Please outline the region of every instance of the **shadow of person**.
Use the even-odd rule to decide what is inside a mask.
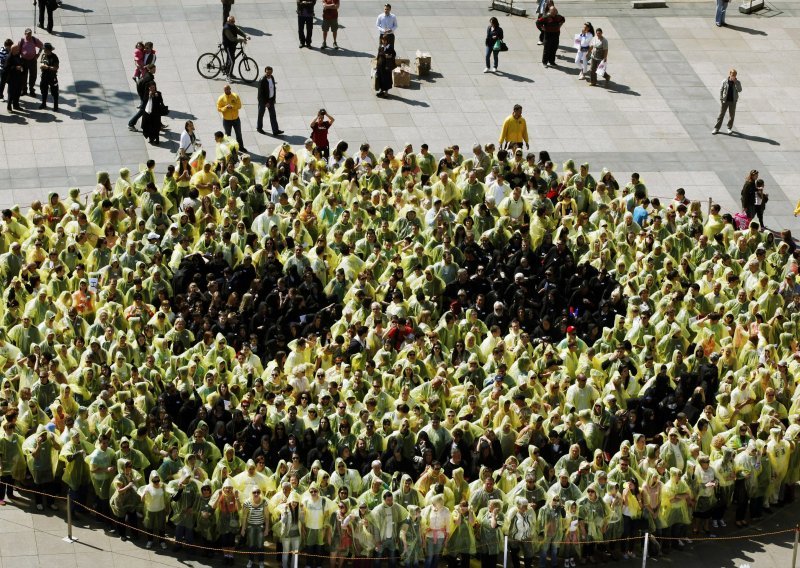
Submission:
[[[502,76],[515,82],[526,83],[534,83],[533,79],[526,77],[507,72],[499,69],[495,73],[498,75]]]
[[[93,10],[70,5],[66,4],[62,4],[58,7],[63,10],[77,12],[85,14],[88,13],[93,13]]]
[[[70,39],[84,39],[85,36],[77,33],[65,31],[52,31],[52,35],[63,38]]]
[[[430,106],[427,102],[413,99],[407,98],[402,97],[390,91],[387,95],[386,100],[392,100],[400,102],[407,105],[412,106],[426,108]]]
[[[270,37],[272,34],[263,31],[256,28],[243,27],[241,25],[240,28],[244,33],[253,37]]]
[[[607,90],[615,93],[640,97],[641,95],[639,92],[632,90],[629,86],[617,83],[613,81],[609,81],[607,88]],[[598,86],[602,85],[605,86],[604,79],[598,78]]]
[[[376,56],[371,53],[359,51],[343,48],[341,47],[337,50],[331,48],[324,50],[318,50],[330,56],[350,58],[372,58]]]
[[[762,31],[735,25],[730,24],[726,23],[723,27],[728,28],[732,30],[751,35],[762,36],[768,36],[767,32]]]
[[[740,132],[735,131],[728,136],[735,138],[739,138],[750,141],[760,143],[764,143],[775,146],[780,146],[781,144],[777,141],[769,138],[753,135],[748,134]]]

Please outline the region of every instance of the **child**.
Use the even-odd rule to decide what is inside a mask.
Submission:
[[[137,83],[139,79],[143,74],[145,65],[144,62],[145,58],[144,47],[144,43],[140,41],[136,43],[134,54],[134,61],[135,69],[133,79]]]

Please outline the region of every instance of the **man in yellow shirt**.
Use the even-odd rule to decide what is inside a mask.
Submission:
[[[217,108],[223,119],[223,128],[226,135],[230,136],[232,128],[235,132],[240,152],[248,152],[244,147],[241,130],[241,122],[239,116],[239,111],[242,106],[239,96],[235,93],[233,93],[230,85],[224,86],[224,94],[219,97],[217,101]]]
[[[522,115],[522,106],[518,104],[514,106],[512,114],[506,118],[503,124],[499,141],[500,148],[508,147],[510,148],[521,147],[523,141],[527,150],[529,147],[529,142],[526,122]]]

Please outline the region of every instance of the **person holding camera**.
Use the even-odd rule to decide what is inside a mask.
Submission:
[[[335,120],[332,116],[327,113],[326,109],[321,108],[316,116],[310,123],[311,133],[311,139],[314,143],[315,147],[319,149],[321,154],[327,161],[330,154],[330,146],[328,138],[328,132]]]

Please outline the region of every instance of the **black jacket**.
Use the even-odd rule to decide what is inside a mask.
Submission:
[[[275,102],[277,92],[276,83],[274,76],[268,78],[265,74],[260,80],[258,90],[258,103],[269,103],[274,104]],[[269,88],[268,84],[270,79],[272,80],[273,94],[272,98],[269,95]]]
[[[493,46],[497,40],[503,40],[504,38],[503,32],[502,28],[498,26],[495,30],[490,26],[487,27],[487,32],[485,41],[485,45],[489,47]]]

